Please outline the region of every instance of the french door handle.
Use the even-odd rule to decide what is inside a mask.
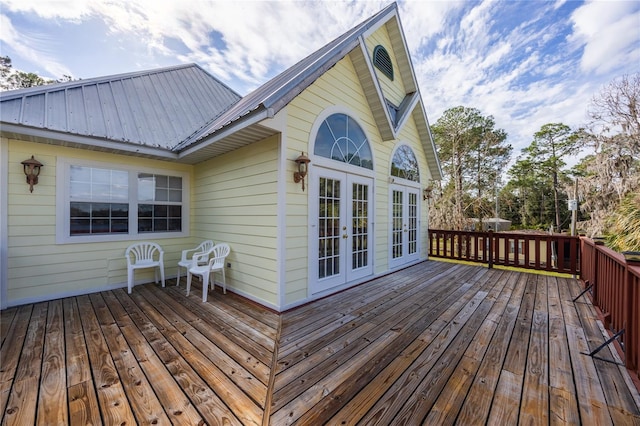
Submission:
[[[345,239],[349,238],[348,237],[348,235],[347,234],[343,234],[342,238]]]

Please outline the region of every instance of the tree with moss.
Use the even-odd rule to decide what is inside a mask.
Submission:
[[[590,216],[581,226],[588,235],[613,235],[613,229],[619,229],[611,219],[613,217],[623,220],[619,213],[620,209],[632,217],[633,207],[640,209],[640,205],[633,203],[634,198],[630,195],[640,193],[640,73],[633,76],[624,76],[608,84],[593,100],[589,108],[590,122],[585,130],[580,136],[585,146],[594,153],[586,157],[574,168],[574,172],[579,178],[579,193],[581,200],[581,210]]]
[[[507,134],[504,130],[495,128],[495,119],[491,116],[484,116],[478,109],[459,106],[447,110],[431,128],[439,150],[438,154],[446,176],[432,210],[431,223],[433,227],[449,229],[461,229],[466,226],[469,218],[474,217],[481,219],[492,215],[495,186],[500,173],[510,158],[512,147],[506,143]]]

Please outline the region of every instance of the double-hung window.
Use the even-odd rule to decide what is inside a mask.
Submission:
[[[110,241],[137,238],[176,237],[185,235],[188,228],[188,177],[185,173],[159,170],[151,170],[100,163],[90,163],[71,160],[60,159],[58,163],[56,237],[57,243]]]

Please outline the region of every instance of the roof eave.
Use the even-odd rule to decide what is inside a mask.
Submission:
[[[122,141],[116,141],[66,133],[59,132],[47,129],[37,128],[11,123],[1,122],[0,136],[4,137],[40,143],[106,152],[131,155],[162,160],[175,160],[179,157],[177,154],[165,148],[159,147],[154,147]]]
[[[420,138],[423,142],[423,146],[426,154],[432,180],[442,180],[442,171],[440,162],[437,153],[437,149],[432,135],[430,130],[430,126],[424,110],[424,106],[420,100],[416,104],[413,110],[413,117],[417,127]]]
[[[183,160],[195,154],[205,148],[219,142],[225,138],[230,136],[248,127],[261,122],[266,119],[273,117],[273,111],[263,107],[261,109],[255,110],[248,114],[207,135],[177,152],[178,158],[179,160]]]
[[[350,53],[351,59],[357,72],[360,82],[377,124],[382,140],[392,140],[396,138],[396,134],[393,127],[391,118],[388,111],[382,90],[378,81],[370,59],[367,53],[364,38],[359,38],[360,49],[355,49]]]

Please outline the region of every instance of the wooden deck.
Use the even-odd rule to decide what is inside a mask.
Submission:
[[[208,303],[201,303],[198,288],[187,299],[183,287],[136,286],[131,296],[124,289],[7,309],[1,312],[0,399],[3,425],[52,424],[208,424],[212,425],[361,424],[462,424],[531,424],[640,425],[640,399],[625,368],[617,364],[609,346],[600,352],[597,359],[584,355],[605,342],[592,305],[584,298],[571,302],[581,289],[574,280],[432,261],[425,262],[280,315],[261,308],[234,295],[210,294]]]

